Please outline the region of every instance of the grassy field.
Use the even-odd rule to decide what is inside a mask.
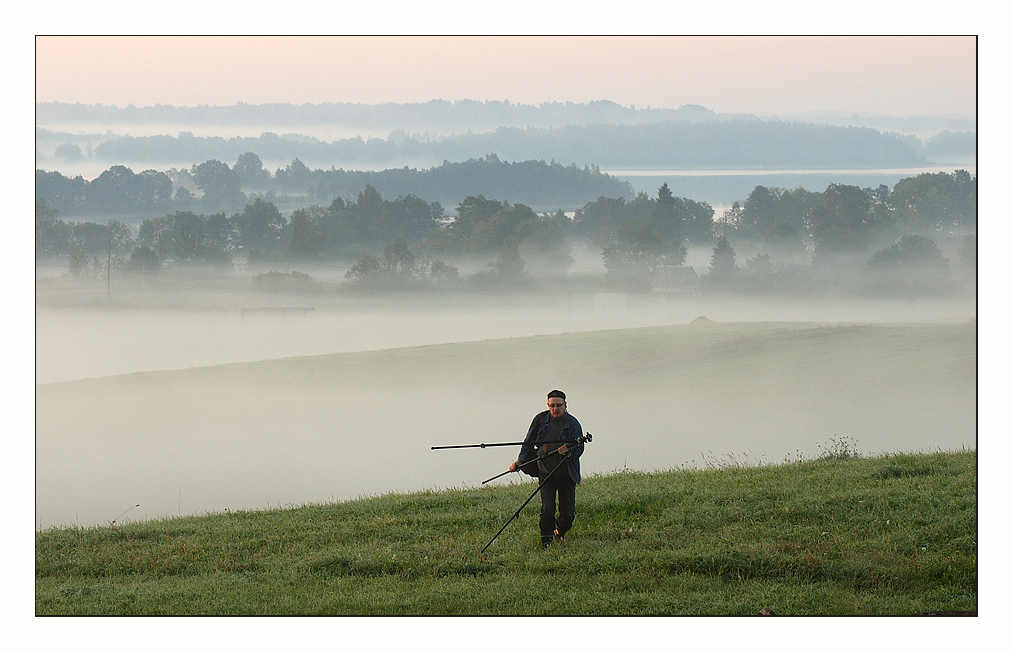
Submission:
[[[230,512],[97,528],[52,528],[36,534],[36,614],[587,614],[750,615],[767,606],[777,614],[902,614],[977,610],[977,543],[976,452],[966,451],[860,457],[847,441],[834,440],[820,458],[755,467],[730,465],[652,473],[623,472],[587,478],[578,489],[577,521],[566,542],[542,552],[536,535],[537,497],[481,557],[478,553],[536,486],[530,483],[477,489],[397,493],[358,500],[280,510]]]

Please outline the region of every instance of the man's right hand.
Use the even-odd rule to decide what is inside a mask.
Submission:
[[[514,461],[511,465],[509,469],[510,472],[516,472],[518,469],[518,462]]]

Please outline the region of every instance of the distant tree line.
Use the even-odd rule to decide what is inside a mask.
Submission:
[[[602,172],[596,167],[564,166],[555,162],[536,161],[504,162],[494,154],[458,163],[445,162],[438,167],[422,170],[407,167],[380,171],[312,170],[298,159],[272,173],[266,169],[257,153],[245,152],[231,166],[215,158],[185,169],[149,170],[137,173],[120,164],[112,167],[90,182],[80,176],[69,178],[58,172],[36,170],[36,196],[65,215],[84,215],[145,216],[173,210],[214,212],[239,210],[251,199],[258,196],[278,204],[287,196],[301,196],[304,203],[327,203],[335,197],[354,198],[359,190],[369,184],[385,195],[412,195],[430,202],[455,203],[470,195],[481,194],[492,197],[516,197],[530,205],[578,205],[600,195],[631,196],[630,185]]]
[[[548,126],[566,124],[642,123],[672,120],[704,120],[718,117],[713,111],[697,105],[685,105],[677,109],[625,106],[606,100],[585,103],[563,102],[545,102],[537,106],[501,100],[480,101],[464,99],[455,101],[433,100],[419,103],[370,105],[357,103],[285,104],[274,103],[254,104],[241,103],[227,106],[200,105],[191,107],[166,105],[117,107],[112,105],[48,102],[35,105],[39,124],[130,124],[184,124],[281,125],[302,126],[319,124],[338,125],[351,129],[372,130],[393,124],[408,125],[413,129],[433,129],[457,131],[470,125]]]
[[[36,202],[36,252],[41,256],[67,257],[78,272],[97,265],[98,256],[116,256],[119,266],[153,271],[168,265],[231,265],[236,255],[248,261],[355,261],[346,277],[361,287],[451,286],[461,282],[456,268],[444,261],[472,258],[490,261],[487,269],[467,281],[476,286],[520,286],[532,283],[531,270],[560,279],[572,263],[573,245],[601,252],[607,286],[624,291],[646,291],[661,266],[683,264],[689,246],[714,246],[704,283],[709,291],[817,291],[859,269],[865,289],[920,294],[946,287],[953,271],[932,238],[964,237],[958,261],[963,274],[973,281],[976,267],[976,177],[962,171],[921,175],[903,179],[891,189],[830,184],[823,193],[757,186],[747,198],[716,219],[711,205],[674,195],[665,183],[653,197],[641,192],[632,199],[602,196],[568,216],[561,210],[539,214],[527,205],[471,194],[458,204],[455,217],[448,216],[442,205],[410,194],[387,199],[369,183],[351,201],[338,196],[325,206],[317,204],[292,211],[287,219],[273,202],[259,196],[236,213],[177,211],[143,221],[135,233],[123,222],[111,220],[104,224],[60,221],[58,210],[41,197]],[[206,179],[259,173],[255,165],[232,167],[210,161],[208,170],[193,169],[205,192],[221,199],[239,191],[237,183],[213,185]],[[756,254],[739,267],[734,247],[748,245]],[[149,184],[157,175],[115,177]]]
[[[469,160],[493,151],[508,160],[559,159],[611,167],[751,167],[812,168],[906,166],[925,163],[923,145],[917,137],[880,132],[875,129],[742,118],[698,121],[683,120],[636,124],[575,124],[551,127],[501,126],[489,132],[470,132],[437,137],[394,131],[386,138],[351,137],[328,142],[309,136],[289,137],[267,132],[258,137],[200,137],[184,131],[177,136],[117,136],[105,139],[94,147],[95,160],[172,162],[214,159],[231,160],[250,150],[267,160],[300,160],[320,163],[338,161],[347,166],[397,166],[404,163],[427,164],[448,160]],[[961,143],[965,148],[972,143],[950,142],[950,149]]]

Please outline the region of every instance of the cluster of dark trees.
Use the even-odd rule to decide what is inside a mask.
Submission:
[[[405,167],[380,171],[312,170],[298,159],[271,174],[256,153],[247,152],[240,155],[233,167],[215,158],[182,170],[173,169],[163,172],[147,170],[137,174],[121,164],[112,167],[90,182],[80,176],[69,178],[58,172],[36,170],[36,195],[64,215],[104,215],[142,217],[176,210],[215,212],[240,210],[249,200],[258,196],[277,204],[287,195],[301,196],[303,203],[326,203],[337,197],[353,198],[364,186],[370,185],[387,195],[412,195],[430,202],[455,203],[472,194],[518,197],[527,204],[535,206],[580,204],[599,196],[627,196],[632,194],[630,185],[602,172],[596,167],[564,166],[553,161],[507,162],[492,154],[458,163],[445,162],[440,166],[424,170]]]
[[[446,213],[440,204],[426,202],[414,196],[401,196],[394,200],[384,200],[375,188],[367,185],[354,202],[335,199],[328,208],[314,206],[295,210],[287,220],[273,203],[259,197],[232,216],[222,212],[209,214],[179,211],[142,221],[135,236],[129,226],[114,220],[104,225],[90,222],[63,222],[58,217],[59,213],[40,198],[36,201],[36,252],[44,256],[64,256],[76,251],[88,256],[117,255],[135,255],[138,248],[145,261],[188,263],[231,264],[234,256],[239,255],[254,260],[288,258],[300,260],[345,259],[360,252],[381,249],[398,237],[409,243],[418,242],[439,227]]]
[[[976,284],[976,178],[961,169],[953,173],[927,173],[903,179],[891,189],[883,185],[871,188],[832,184],[822,193],[757,186],[743,204],[736,203],[725,215],[703,284],[711,290],[734,290],[756,293],[765,291],[820,292],[835,285],[859,292],[921,296],[944,294],[961,286],[972,291]],[[734,241],[759,243],[757,253],[740,268],[735,262]],[[946,259],[936,240],[959,240],[955,260]]]
[[[784,255],[798,254],[798,242],[810,244],[816,262],[829,262],[835,255],[863,251],[890,243],[907,234],[952,234],[976,231],[977,203],[976,178],[962,169],[952,173],[926,173],[900,180],[892,189],[884,185],[872,189],[831,183],[822,193],[757,186],[743,204],[735,203],[725,217],[726,227],[738,236],[762,240],[772,253]]]
[[[965,237],[958,263],[972,272],[976,264],[976,178],[963,171],[922,175],[901,180],[893,189],[830,184],[823,193],[758,186],[742,204],[737,203],[717,220],[710,205],[674,195],[665,183],[653,197],[641,192],[632,199],[601,197],[586,204],[571,217],[559,211],[537,214],[530,206],[471,194],[458,204],[455,217],[449,218],[441,204],[407,194],[388,200],[369,183],[349,202],[339,196],[328,204],[297,209],[286,219],[274,203],[259,197],[234,214],[177,211],[143,221],[135,234],[124,223],[63,222],[43,198],[36,200],[36,248],[39,255],[68,256],[72,269],[84,269],[88,260],[115,254],[124,267],[159,269],[168,263],[230,265],[237,254],[247,260],[356,261],[346,276],[359,284],[410,287],[426,284],[447,285],[460,281],[456,268],[443,261],[471,257],[494,261],[470,282],[485,285],[530,283],[529,266],[535,264],[542,273],[561,278],[572,263],[571,247],[577,245],[601,252],[609,286],[631,291],[648,289],[655,271],[663,265],[681,265],[690,246],[714,246],[706,283],[711,290],[816,289],[821,281],[841,278],[842,270],[862,268],[866,287],[920,293],[944,287],[951,270],[933,237]],[[748,242],[756,253],[741,267],[736,264],[734,247]]]

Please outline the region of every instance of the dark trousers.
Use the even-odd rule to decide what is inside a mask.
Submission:
[[[554,529],[559,531],[560,536],[564,535],[572,526],[574,518],[576,485],[565,468],[559,468],[552,475],[547,477],[540,473],[538,478],[541,483],[540,493],[542,505],[539,522],[540,534],[544,540],[553,536]],[[559,502],[559,515],[556,519],[556,501],[557,493]]]

